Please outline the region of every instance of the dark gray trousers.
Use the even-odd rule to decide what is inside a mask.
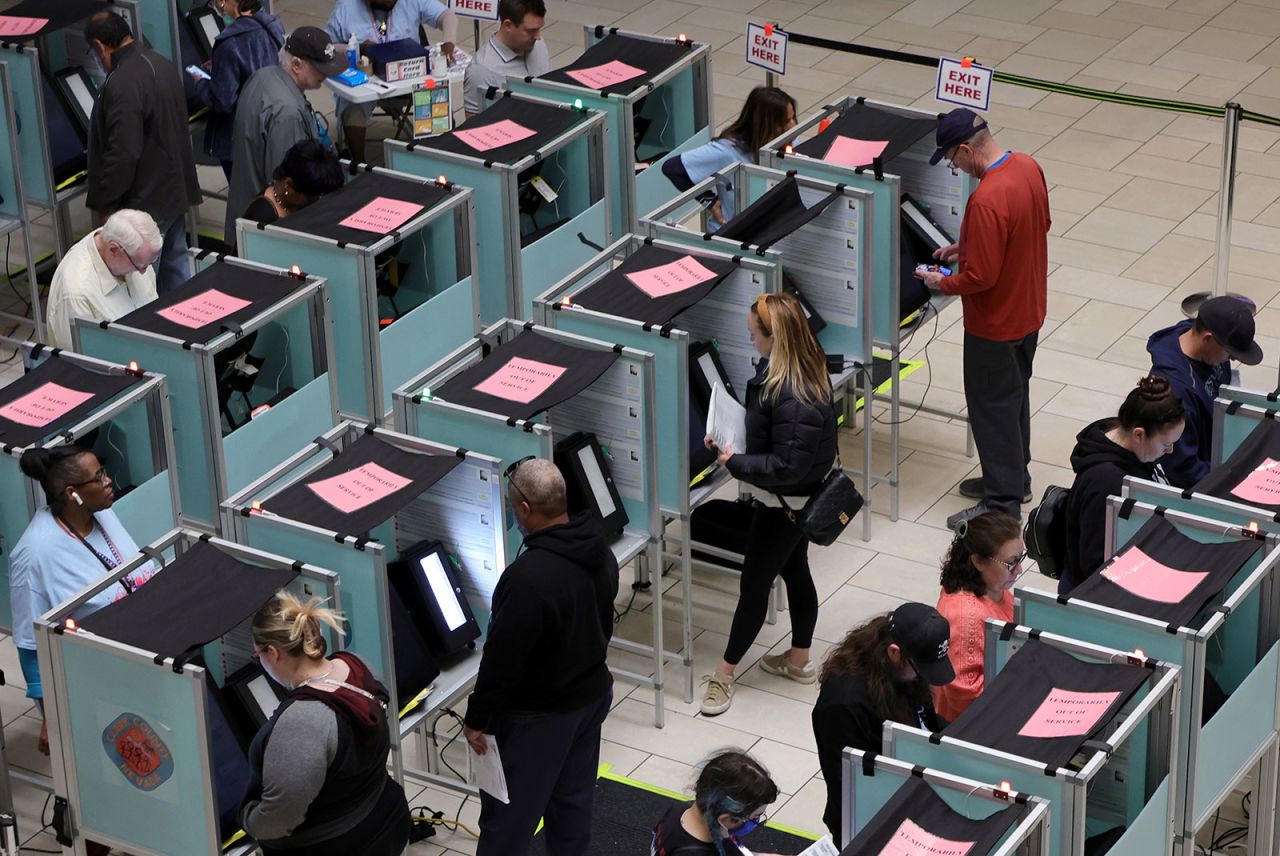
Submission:
[[[1031,459],[1029,385],[1038,338],[1038,330],[1016,341],[1000,342],[984,339],[965,331],[963,350],[963,376],[968,414],[981,466],[984,489],[984,502],[991,508],[1019,516],[1021,498],[1030,484],[1029,463]]]

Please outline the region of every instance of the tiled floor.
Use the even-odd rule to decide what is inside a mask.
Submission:
[[[1113,413],[1120,398],[1147,368],[1147,334],[1178,319],[1182,296],[1212,286],[1222,133],[1216,120],[1096,102],[997,84],[990,119],[999,143],[1036,155],[1050,181],[1053,216],[1049,311],[1033,379],[1033,477],[1037,490],[1050,483],[1069,484],[1068,458],[1076,432],[1091,420]],[[727,122],[763,74],[742,59],[745,20],[775,20],[798,32],[923,54],[971,55],[1000,69],[1112,91],[1219,104],[1232,98],[1252,110],[1280,116],[1280,0],[911,0],[705,0],[696,4],[669,0],[553,0],[546,35],[556,65],[579,51],[582,24],[607,24],[642,32],[688,35],[713,44],[716,123]],[[697,761],[719,746],[746,747],[770,765],[784,793],[769,814],[780,823],[818,832],[823,798],[807,713],[816,692],[764,674],[754,665],[760,654],[786,647],[785,618],[764,631],[744,662],[742,685],[732,710],[713,720],[675,695],[668,696],[666,729],[654,730],[651,693],[619,684],[616,705],[604,728],[603,758],[619,773],[672,789],[685,789]],[[821,653],[861,619],[908,599],[935,600],[938,561],[949,540],[944,517],[967,504],[954,489],[977,465],[964,454],[964,427],[922,413],[903,425],[902,519],[893,524],[882,514],[888,497],[877,487],[874,539],[864,544],[851,533],[832,548],[813,550],[813,565],[822,604],[814,652]],[[1257,317],[1265,362],[1242,371],[1245,385],[1270,389],[1276,385],[1280,335],[1280,128],[1247,123],[1241,130],[1230,287],[1266,306]],[[793,45],[783,84],[800,102],[801,115],[846,93],[936,109],[933,70]],[[936,340],[914,346],[931,364],[906,382],[906,394],[946,408],[962,406],[959,306],[944,314]],[[726,580],[698,580],[695,653],[698,675],[709,671],[722,652],[734,594]],[[48,771],[33,745],[39,722],[13,682],[0,695],[10,761],[16,767]],[[287,25],[323,24],[328,5],[322,0],[275,0]],[[414,854],[474,853],[472,838],[443,830],[432,842],[412,847]],[[33,832],[45,796],[22,784],[17,793],[23,833]],[[459,797],[433,789],[413,800],[454,815]],[[11,682],[21,676],[11,644],[0,644],[0,665]],[[643,639],[649,617],[632,613],[620,634]],[[210,201],[201,212],[204,224],[221,224],[221,205]],[[474,829],[478,809],[472,799],[462,809],[462,820]],[[887,459],[887,443],[877,427],[880,465]],[[17,370],[0,364],[0,383]],[[851,459],[858,437],[844,439]],[[52,846],[46,834],[34,846]],[[46,245],[48,228],[36,226]]]

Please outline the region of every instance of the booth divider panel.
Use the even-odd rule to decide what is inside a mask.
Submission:
[[[330,379],[327,372],[314,379],[279,403],[250,421],[222,439],[226,470],[227,496],[233,495],[262,475],[267,470],[279,463],[316,435],[324,433],[335,424],[334,408],[330,395]]]
[[[1243,682],[1255,665],[1260,656],[1270,645],[1259,645],[1263,604],[1262,595],[1263,585],[1253,590],[1226,619],[1206,651],[1207,664],[1224,691],[1230,693]],[[1238,589],[1243,580],[1255,571],[1264,558],[1259,553],[1244,565],[1224,591],[1224,597],[1228,597]]]
[[[540,169],[541,177],[555,190],[559,197],[554,204],[549,202],[558,219],[559,215],[556,205],[564,206],[566,213],[581,212],[592,206],[590,174],[590,135],[581,134],[551,154],[544,157]]]
[[[1260,418],[1261,414],[1251,414],[1238,412],[1234,414],[1228,413],[1223,413],[1222,420],[1221,443],[1221,459],[1213,461],[1215,465],[1226,461],[1247,438],[1256,427],[1262,423]],[[1272,403],[1271,408],[1275,409],[1276,405]]]
[[[60,644],[66,680],[71,756],[68,760],[75,767],[77,819],[90,839],[96,831],[159,853],[180,854],[210,854],[215,837],[211,781],[205,778],[206,766],[201,763],[202,748],[208,745],[209,736],[197,727],[197,714],[202,704],[197,685],[189,675],[175,675],[169,668],[114,655],[65,633]],[[130,713],[143,719],[168,747],[172,760],[172,776],[152,790],[143,790],[131,783],[104,748],[104,732],[120,717]]]
[[[854,835],[863,830],[870,822],[910,779],[878,768],[873,776],[866,776],[856,771],[854,779]],[[948,787],[933,787],[934,792],[951,808],[963,816],[977,820],[986,818],[1007,807],[1004,803],[997,802],[989,798],[971,799],[971,794]]]
[[[380,332],[383,379],[381,409],[384,413],[392,408],[392,392],[454,350],[475,334],[476,329],[471,278],[467,277],[414,309]]]
[[[173,510],[171,470],[164,470],[140,484],[127,494],[114,502],[112,508],[135,543],[142,545],[156,542],[179,524]]]
[[[1120,650],[1140,649],[1149,657],[1183,667],[1182,697],[1185,703],[1190,699],[1191,663],[1187,661],[1186,642],[1178,635],[1167,633],[1163,626],[1146,626],[1111,618],[1102,613],[1080,609],[1050,601],[1022,599],[1020,612],[1015,612],[1015,623],[1097,645]]]
[[[750,340],[747,323],[751,305],[766,286],[761,273],[738,267],[723,280],[709,295],[676,316],[673,320],[675,326],[689,333],[691,343],[697,341],[715,342],[718,346],[719,356],[737,395],[744,398],[747,382],[755,376],[758,354]],[[680,381],[687,388],[687,378]]]
[[[669,160],[709,142],[711,138],[711,128],[707,127],[698,131],[659,160],[651,162],[649,167],[635,176],[636,204],[637,218],[644,218],[651,212],[673,200],[680,192],[662,172],[662,165]]]
[[[522,320],[533,319],[533,300],[570,273],[596,256],[600,250],[578,239],[579,232],[598,247],[612,243],[606,229],[605,201],[599,201],[546,236],[524,248],[520,253],[522,273],[521,284],[523,292],[518,310]]]
[[[1277,402],[1268,398],[1269,393],[1264,391],[1255,391],[1236,386],[1224,386],[1219,389],[1216,398],[1228,401],[1236,401],[1265,410],[1269,409],[1274,410],[1280,406]]]
[[[140,484],[155,475],[153,464],[153,447],[163,447],[162,438],[151,436],[151,421],[147,401],[143,399],[119,412],[100,426],[93,450],[106,466],[117,487]]]
[[[313,356],[312,309],[314,303],[308,301],[299,304],[259,328],[253,350],[257,353],[284,354],[284,364],[266,363],[259,373],[251,392],[254,403],[261,403],[273,397],[287,386],[297,390],[314,379],[315,373],[326,368],[317,364]]]
[[[37,53],[19,48],[0,48],[0,55],[7,64],[14,101],[10,107],[16,110],[19,130],[18,144],[25,195],[28,201],[48,206],[52,204],[49,194],[50,178],[46,172],[46,156],[42,144],[42,135],[39,131],[39,111],[37,104],[41,96],[42,82]]]
[[[144,39],[149,43],[149,47],[169,59],[181,69],[183,65],[178,46],[174,44],[171,23],[172,16],[176,14],[174,0],[133,0],[138,6]]]
[[[11,632],[10,585],[10,567],[8,558],[30,521],[32,514],[27,496],[26,476],[21,472],[17,459],[7,455],[0,455],[0,494],[5,498],[0,504],[0,550],[5,558],[0,563],[0,628],[5,632]],[[37,489],[41,504],[43,503],[43,493]]]
[[[16,176],[15,172],[20,164],[12,163],[0,169],[0,215],[11,218],[25,220],[27,216],[26,211],[19,211]],[[13,76],[11,71],[9,75],[11,95],[7,98],[0,88],[0,117],[10,115],[15,109],[14,103],[10,103],[10,97],[16,102],[16,85],[12,82]],[[8,154],[11,150],[11,143],[7,121],[0,121],[0,152]],[[0,62],[8,69],[14,68],[12,63]],[[7,59],[7,55],[0,52],[0,60]],[[19,132],[19,138],[23,135]]]
[[[1150,856],[1153,846],[1152,842],[1166,838],[1169,834],[1171,820],[1169,816],[1169,778],[1165,777],[1135,819],[1129,823],[1126,832],[1108,851],[1108,856]]]
[[[1263,510],[1227,500],[1208,501],[1209,497],[1195,496],[1189,499],[1183,498],[1180,490],[1143,480],[1134,479],[1126,485],[1125,496],[1139,502],[1243,527],[1255,522],[1262,532],[1270,534],[1280,534],[1280,523]]]

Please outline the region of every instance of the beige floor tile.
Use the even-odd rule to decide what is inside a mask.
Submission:
[[[1010,3],[1003,0],[976,0],[965,7],[967,14],[987,17],[1004,21],[1027,23],[1053,6],[1056,0],[1031,0],[1025,3]]]
[[[796,794],[780,806],[770,812],[770,819],[777,824],[810,833],[816,837],[826,832],[822,819],[826,797],[825,783],[818,779],[814,779],[808,783]]]
[[[1114,166],[1118,173],[1146,177],[1209,190],[1216,190],[1220,185],[1219,171],[1212,167],[1201,165],[1184,163],[1144,154],[1133,154]]]
[[[1083,413],[1112,414],[1116,413],[1128,390],[1117,390],[1117,394],[1113,395],[1069,386],[1064,388],[1040,412],[1077,419]]]
[[[1052,142],[1043,147],[1040,153],[1043,157],[1088,167],[1106,169],[1115,166],[1128,157],[1140,146],[1138,142],[1107,135],[1072,129],[1063,132]],[[1066,179],[1054,177],[1055,183],[1068,183]]]
[[[1064,264],[1076,265],[1083,269],[1112,274],[1118,274],[1136,261],[1139,254],[1131,251],[1099,246],[1065,237],[1049,236],[1049,259],[1051,264]]]
[[[1100,207],[1081,219],[1066,235],[1071,239],[1144,253],[1178,225],[1178,221],[1104,207]]]
[[[1130,176],[1075,163],[1069,163],[1051,158],[1041,151],[1036,158],[1045,173],[1047,181],[1052,185],[1069,187],[1109,196],[1130,180]]]
[[[1173,113],[1131,107],[1123,105],[1103,103],[1072,125],[1075,130],[1086,131],[1145,142],[1149,141],[1161,132],[1175,118]]]
[[[700,756],[690,756],[691,763],[675,760],[652,754],[632,772],[628,777],[644,783],[678,793],[691,794],[697,775],[695,764],[712,755],[715,749],[724,748],[747,749],[747,746],[707,747]]]
[[[1150,6],[1139,2],[1117,2],[1103,13],[1101,17],[1143,24],[1148,24],[1156,14],[1162,27],[1190,33],[1205,23],[1210,16],[1171,9],[1163,9],[1154,14]]]
[[[1169,288],[1164,286],[1101,273],[1065,264],[1052,274],[1049,280],[1051,290],[1064,292],[1092,299],[1097,299],[1145,310],[1151,309],[1167,296]]]
[[[1022,48],[1023,53],[1033,56],[1061,60],[1068,60],[1075,63],[1086,63],[1098,58],[1115,46],[1116,42],[1111,39],[1062,30],[1051,29]]]
[[[1097,15],[1104,11],[1112,4],[1113,0],[1061,0],[1053,6],[1053,10],[1088,15]]]
[[[1280,195],[1280,180],[1252,175],[1242,175],[1237,177],[1232,212],[1234,220],[1246,220],[1260,223],[1264,225],[1277,225],[1260,219],[1263,213]],[[1200,206],[1199,211],[1210,214],[1216,217],[1218,209],[1218,194],[1214,193]]]
[[[1050,335],[1041,339],[1042,346],[1067,351],[1085,356],[1096,357],[1104,351],[1144,314],[1143,310],[1095,300],[1064,322]]]
[[[1157,26],[1143,26],[1105,53],[1107,57],[1131,62],[1150,63],[1187,38],[1186,32]],[[1159,14],[1153,16],[1153,20],[1159,20]]]
[[[750,754],[765,765],[783,793],[794,794],[818,774],[818,767],[816,755],[811,755],[786,744],[767,739],[762,739],[749,748]],[[796,723],[795,727],[800,728],[808,723]]]
[[[1117,42],[1131,35],[1137,28],[1136,24],[1114,19],[1098,16],[1051,10],[1036,18],[1033,23],[1037,25],[1107,38]]]
[[[1206,190],[1139,177],[1130,182],[1106,200],[1106,207],[1140,214],[1157,211],[1162,218],[1181,220],[1199,208],[1212,194]]]
[[[1014,53],[1022,46],[1021,42],[984,36],[979,36],[964,44],[962,50],[963,54],[973,56],[979,64],[988,65],[998,63]]]
[[[1213,242],[1188,236],[1173,234],[1165,237],[1123,274],[1128,278],[1139,279],[1172,287],[1183,281],[1213,254]]]
[[[966,7],[967,11],[954,15],[945,22],[946,26],[958,32],[962,32],[977,36],[983,36],[999,33],[1001,37],[1026,43],[1034,39],[1044,32],[1045,28],[1009,20],[996,20],[971,11],[972,7]]]
[[[1185,85],[1195,76],[1194,72],[1157,69],[1142,64],[1107,58],[1103,58],[1093,62],[1084,69],[1085,74],[1127,82],[1159,87],[1177,89]]]
[[[1065,82],[1071,79],[1084,68],[1084,63],[1066,60],[1045,58],[1027,53],[1025,49],[1008,57],[1000,63],[1000,70],[1015,74],[1060,82]]]
[[[815,637],[828,644],[840,643],[848,632],[873,617],[896,609],[904,600],[880,592],[853,586],[844,586],[820,606]],[[928,603],[936,602],[936,596]]]
[[[1234,100],[1245,85],[1239,81],[1226,79],[1209,75],[1200,74],[1181,89],[1190,98],[1186,99],[1217,104]]]
[[[1091,211],[1103,201],[1107,199],[1107,195],[1103,193],[1098,193],[1065,186],[1057,186],[1050,191],[1050,208],[1055,222],[1064,213],[1083,215]]]
[[[1146,349],[1147,339],[1147,333],[1155,331],[1142,330],[1140,335],[1125,335],[1118,340],[1100,357],[1105,361],[1122,365],[1135,367],[1140,376],[1150,365],[1150,356]]]
[[[1253,35],[1269,36],[1273,38],[1280,37],[1280,9],[1267,8],[1247,3],[1234,3],[1227,7],[1212,20],[1211,26]]]
[[[1249,31],[1229,30],[1210,25],[1199,29],[1187,37],[1177,47],[1181,51],[1236,61],[1242,61],[1255,55],[1272,42],[1275,37]]]
[[[936,84],[936,71],[917,66],[893,67],[888,63],[883,63],[870,69],[852,81],[852,90],[856,92],[860,86],[901,96],[914,98],[934,88]]]

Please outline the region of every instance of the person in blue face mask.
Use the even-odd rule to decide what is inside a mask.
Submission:
[[[736,750],[725,750],[714,755],[704,763],[696,781],[694,802],[674,805],[654,827],[650,856],[742,856],[749,853],[737,840],[752,832],[766,821],[765,810],[780,794],[766,767],[747,754]],[[755,856],[780,856],[761,853]]]

